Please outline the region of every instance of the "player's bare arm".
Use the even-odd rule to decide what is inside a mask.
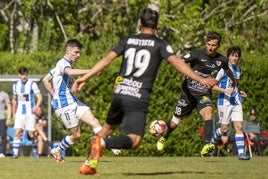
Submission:
[[[70,76],[75,76],[87,74],[90,70],[91,69],[78,69],[66,68],[65,71],[66,74]]]
[[[43,79],[42,81],[45,87],[52,97],[53,95],[54,97],[54,92],[51,81],[52,79],[51,75],[47,74]]]
[[[234,93],[234,90],[232,89],[226,89],[222,88],[217,85],[216,85],[212,87],[212,90],[217,91],[223,93],[229,94],[230,95]]]
[[[75,92],[76,92],[81,90],[85,84],[85,82],[93,76],[100,72],[104,69],[115,59],[116,59],[117,55],[115,52],[111,51],[108,54],[93,66],[90,71],[80,78],[77,79],[74,83],[72,87],[72,91]]]

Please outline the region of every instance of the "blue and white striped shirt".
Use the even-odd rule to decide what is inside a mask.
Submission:
[[[217,104],[220,105],[236,105],[241,103],[242,102],[242,98],[237,87],[235,87],[234,92],[232,95],[229,95],[224,93],[220,93],[218,98],[217,100]],[[232,81],[227,75],[222,68],[218,73],[216,79],[218,82],[219,80],[219,87],[226,89],[232,89]],[[229,67],[231,70],[235,79],[239,80],[240,78],[241,71],[239,66],[233,66],[230,64],[229,63]]]
[[[13,88],[12,86],[13,91],[13,95],[16,96],[17,100],[17,104],[16,113],[19,114],[33,114],[32,108],[33,109],[35,105],[35,96],[36,94],[40,94],[40,91],[37,84],[33,81],[29,79],[24,83],[22,83],[21,80],[19,80],[13,84]]]
[[[52,78],[53,89],[55,93],[53,97],[52,104],[52,106],[54,109],[61,108],[65,107],[77,101],[77,99],[71,92],[71,88],[74,81],[72,77],[68,75],[64,72],[66,68],[72,68],[72,64],[68,59],[64,58],[63,58],[57,62],[56,67],[49,72]]]

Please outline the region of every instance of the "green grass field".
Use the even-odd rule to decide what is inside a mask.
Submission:
[[[268,157],[254,157],[249,161],[240,161],[235,157],[215,157],[211,158],[193,157],[108,157],[101,159],[97,169],[100,174],[99,178],[111,179],[126,178],[159,178],[163,179],[182,178],[268,178],[267,170],[268,172]],[[1,170],[0,175],[0,179],[31,179],[29,178],[38,179],[58,179],[95,178],[98,176],[86,176],[78,173],[78,168],[82,163],[85,157],[66,157],[66,162],[62,163],[56,163],[53,157],[42,157],[37,160],[30,157],[21,157],[17,160],[13,160],[8,157],[0,158],[0,166]]]

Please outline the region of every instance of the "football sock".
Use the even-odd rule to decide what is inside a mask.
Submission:
[[[215,144],[217,142],[217,138],[218,140],[222,135],[220,128],[216,129],[216,130],[214,134],[211,139],[211,143]]]
[[[71,146],[71,145],[75,143],[70,140],[70,136],[65,136],[62,140],[58,147],[56,148],[60,150],[60,151],[65,150]]]
[[[163,136],[165,139],[169,139],[168,138],[170,135],[175,129],[176,128],[172,128],[170,124],[172,122],[168,122],[170,123],[167,123],[167,131],[165,135]]]
[[[107,150],[108,149],[131,149],[132,147],[133,142],[132,142],[131,138],[127,137],[129,136],[123,135],[119,135],[121,136],[111,137],[107,138],[105,142]]]
[[[14,139],[13,142],[13,155],[18,156],[20,145],[20,140],[18,139]]]
[[[239,154],[244,153],[244,146],[245,148],[244,143],[244,135],[242,134],[235,134],[235,142],[237,147],[238,153]]]
[[[94,133],[96,134],[103,128],[100,126],[98,127],[93,128]]]
[[[206,120],[204,126],[204,143],[206,144],[210,143],[211,137],[212,137],[213,129],[213,121],[211,120]]]

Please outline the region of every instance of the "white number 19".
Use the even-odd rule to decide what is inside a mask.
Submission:
[[[136,49],[134,48],[129,48],[125,53],[125,58],[127,58],[127,67],[125,75],[129,75],[134,71],[132,70],[136,70],[136,72],[132,75],[139,78],[146,70],[149,64],[151,55],[149,51],[145,49],[139,50],[141,51],[136,51]]]

